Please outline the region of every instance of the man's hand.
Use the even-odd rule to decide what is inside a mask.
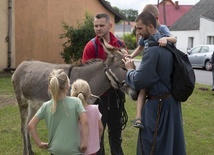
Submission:
[[[124,63],[127,70],[134,69],[135,69],[135,65],[133,59],[131,59],[127,57],[126,56],[123,60]]]

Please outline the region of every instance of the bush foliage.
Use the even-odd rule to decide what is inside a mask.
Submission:
[[[96,35],[93,28],[93,16],[89,15],[91,14],[86,13],[85,16],[85,21],[84,19],[83,23],[79,23],[78,22],[77,27],[70,26],[64,22],[62,23],[63,25],[64,33],[59,35],[61,36],[58,38],[66,40],[62,45],[63,47],[63,51],[60,53],[62,58],[63,58],[65,63],[72,63],[77,62],[81,59],[84,48],[87,42],[91,39]],[[129,50],[130,49],[135,49],[136,47],[136,38],[135,33],[131,33],[133,34],[125,34],[122,39],[123,39]]]
[[[60,34],[60,39],[65,39],[66,41],[62,44],[63,48],[63,51],[60,53],[62,57],[66,63],[72,63],[80,60],[83,52],[84,47],[88,41],[94,37],[95,35],[95,33],[93,27],[93,16],[92,16],[87,13],[85,15],[85,19],[83,23],[78,23],[77,27],[70,26],[64,22],[63,23],[63,27],[65,32],[62,34]]]
[[[134,29],[131,34],[127,34],[123,35],[122,39],[123,39],[128,48],[129,49],[134,50],[137,46],[137,39],[135,33],[136,35],[136,29]]]
[[[123,38],[122,38],[127,46],[128,49],[135,49],[136,47],[136,36],[133,34],[127,34],[123,35]]]

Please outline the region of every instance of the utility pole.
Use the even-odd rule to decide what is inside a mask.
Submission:
[[[157,7],[159,10],[159,0],[157,0]]]
[[[8,0],[8,62],[7,67],[10,68],[11,66],[11,58],[12,44],[12,0]]]
[[[165,0],[162,1],[163,5],[163,15],[164,21],[164,25],[167,25],[166,20],[166,15],[165,4]]]

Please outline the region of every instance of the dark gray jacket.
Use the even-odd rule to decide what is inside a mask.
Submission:
[[[145,47],[142,60],[138,69],[136,70],[130,70],[127,72],[126,81],[127,84],[134,89],[138,90],[143,89],[147,89],[150,96],[151,95],[158,95],[168,93],[170,90],[167,88],[171,88],[171,75],[173,67],[172,55],[170,51],[169,51],[165,48],[157,46],[149,47],[146,44]],[[160,34],[156,34],[151,36],[148,38],[148,44],[152,42],[157,42],[159,38],[161,38]],[[165,85],[166,83],[167,87]]]
[[[214,65],[214,51],[211,58],[211,61],[209,61],[213,64],[211,65]]]

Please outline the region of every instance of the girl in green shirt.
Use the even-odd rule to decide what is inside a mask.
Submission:
[[[51,96],[51,100],[43,103],[43,104],[29,123],[28,126],[29,131],[37,146],[43,149],[47,149],[51,154],[56,155],[77,155],[81,154],[86,151],[87,147],[88,139],[88,126],[87,119],[84,108],[80,99],[76,97],[70,97],[66,95],[67,92],[70,86],[70,81],[66,74],[63,70],[59,69],[60,70],[54,70],[50,73],[49,80],[49,91]],[[44,118],[48,131],[48,143],[41,140],[38,133],[36,126]],[[80,142],[80,137],[79,133],[78,122],[83,126],[82,137],[83,138]]]

